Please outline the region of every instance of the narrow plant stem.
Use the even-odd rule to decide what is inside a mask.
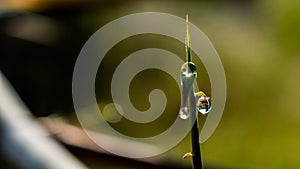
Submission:
[[[192,128],[192,134],[191,132],[192,138],[192,145],[193,157],[192,155],[193,167],[195,169],[201,169],[203,168],[202,164],[201,153],[200,146],[198,138],[199,138],[198,129],[197,120],[196,120]]]
[[[190,45],[190,37],[189,30],[188,21],[189,23],[188,19],[188,15],[186,15],[186,37],[185,41],[186,51],[186,60],[187,62],[191,62]]]
[[[194,90],[194,84],[193,87],[189,94],[189,109],[191,116],[191,121],[194,122],[192,128],[191,132],[192,148],[192,159],[193,169],[201,169],[203,168],[202,163],[201,153],[199,139],[199,133],[197,116],[196,105],[196,99],[194,93],[195,89]],[[186,15],[186,58],[187,62],[191,62],[190,43],[190,37],[188,23],[188,15]]]
[[[201,169],[203,168],[202,163],[201,152],[199,140],[199,133],[197,116],[196,107],[196,102],[194,94],[192,89],[192,91],[190,94],[190,99],[189,97],[190,102],[191,112],[191,119],[192,123],[194,121],[191,132],[192,151],[193,157],[192,155],[192,159],[193,169]]]

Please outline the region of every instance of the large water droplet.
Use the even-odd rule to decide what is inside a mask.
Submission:
[[[211,102],[209,97],[205,96],[200,96],[197,102],[196,107],[199,113],[204,114],[206,114],[210,112],[212,107],[211,106]]]
[[[180,118],[185,120],[189,118],[190,114],[188,108],[189,107],[181,107],[179,112],[179,116]]]

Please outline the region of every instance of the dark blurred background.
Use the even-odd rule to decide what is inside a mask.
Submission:
[[[207,168],[300,168],[299,156],[300,152],[300,109],[297,105],[300,98],[300,2],[296,0],[269,0],[265,1],[251,0],[177,1],[173,0],[163,1],[130,1],[58,0],[1,0],[0,5],[0,70],[8,79],[37,119],[60,117],[69,125],[79,126],[76,117],[72,103],[72,74],[76,59],[83,45],[92,34],[102,26],[113,20],[126,15],[139,12],[165,12],[184,18],[185,14],[189,14],[191,22],[200,28],[210,39],[218,52],[223,64],[227,80],[227,101],[222,119],[217,129],[210,139],[201,145],[204,163]],[[58,138],[67,149],[90,168],[116,168],[169,167],[190,168],[190,160],[181,160],[182,155],[190,149],[190,141],[188,136],[171,150],[155,158],[151,159],[151,163],[126,159],[80,148],[80,143],[74,143],[73,147]],[[173,52],[184,58],[184,46],[176,40],[156,35],[139,35],[125,40],[113,48],[107,56],[106,65],[103,69],[104,79],[96,79],[96,91],[98,99],[110,101],[109,92],[106,88],[108,83],[109,76],[117,65],[123,58],[134,51],[149,47],[156,47],[165,49]],[[168,104],[170,113],[179,110],[180,94],[175,85],[168,84],[168,75],[152,70],[139,74],[132,83],[132,90],[137,89],[132,93],[133,101],[139,110],[148,109],[147,92],[143,93],[157,87],[165,89],[168,97],[172,99],[172,103]],[[139,126],[140,131],[128,124],[127,132],[122,126],[113,126],[128,134],[141,137],[155,135],[170,125],[172,119],[165,115],[153,124]],[[196,61],[202,78],[197,80],[201,89],[210,93],[209,78],[200,61]],[[161,80],[160,84],[152,87],[151,78],[157,78]],[[99,107],[103,108],[106,103],[99,102]],[[152,130],[151,125],[158,126],[156,130]],[[5,163],[10,163],[3,154]],[[156,164],[161,159],[168,159]]]

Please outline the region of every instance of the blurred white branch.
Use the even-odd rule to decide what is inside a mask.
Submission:
[[[58,143],[54,139],[50,138],[48,133],[43,130],[17,95],[0,71],[0,108],[1,150],[11,161],[13,163],[22,168],[39,169],[82,169],[87,168],[79,161],[69,153]]]

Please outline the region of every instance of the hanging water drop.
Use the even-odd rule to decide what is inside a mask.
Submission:
[[[204,96],[202,95],[201,97],[200,95],[196,105],[197,111],[202,114],[206,114],[210,112],[212,107],[211,108],[211,104],[210,97],[209,97],[204,94]]]
[[[180,79],[182,87],[182,95],[181,108],[179,112],[179,117],[182,119],[188,119],[190,115],[190,112],[188,106],[188,99],[193,91],[193,85],[195,81],[197,74],[195,65],[191,62],[187,62],[182,65],[181,70]]]
[[[188,108],[189,107],[181,107],[179,112],[179,116],[180,118],[185,120],[189,118],[190,114]]]

